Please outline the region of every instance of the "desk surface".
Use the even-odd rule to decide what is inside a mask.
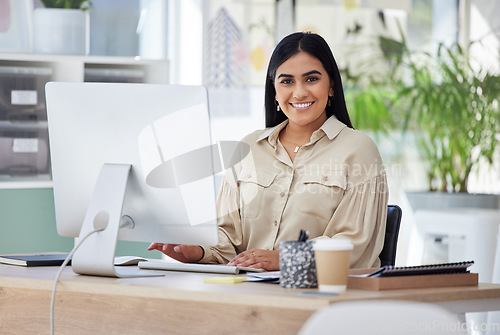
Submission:
[[[119,279],[76,275],[70,268],[66,268],[58,285],[55,306],[56,334],[68,333],[73,334],[103,333],[154,334],[158,333],[181,334],[247,333],[258,334],[295,334],[308,317],[317,310],[332,303],[355,300],[378,299],[398,299],[431,302],[443,305],[457,312],[493,310],[500,308],[500,284],[479,284],[479,286],[424,289],[410,289],[386,291],[351,290],[336,296],[303,296],[299,293],[313,289],[286,289],[274,284],[257,283],[223,284],[206,284],[203,279],[214,274],[167,272],[165,277],[152,277]],[[49,322],[50,298],[57,267],[19,267],[0,264],[0,324],[3,329],[21,329],[32,333],[48,332]]]

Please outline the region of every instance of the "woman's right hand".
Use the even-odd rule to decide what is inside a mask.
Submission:
[[[156,243],[152,243],[148,248],[148,250],[157,250],[174,259],[184,263],[190,263],[197,262],[203,258],[204,252],[201,246],[190,245],[172,244]]]

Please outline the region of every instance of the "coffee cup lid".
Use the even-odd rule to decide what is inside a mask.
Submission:
[[[324,238],[326,239],[318,239],[314,241],[313,248],[316,250],[352,250],[353,246],[352,242],[348,239]]]

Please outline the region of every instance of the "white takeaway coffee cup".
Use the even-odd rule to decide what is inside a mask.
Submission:
[[[313,248],[315,256],[316,267],[318,287],[320,291],[331,292],[342,292],[346,290],[349,270],[350,266],[350,257],[353,249],[353,245],[349,239],[343,239],[328,238],[326,239],[318,239],[314,241]]]

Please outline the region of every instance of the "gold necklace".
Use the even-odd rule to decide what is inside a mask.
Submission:
[[[295,146],[294,153],[297,153],[301,146],[294,144],[296,143],[291,142],[289,138],[291,137],[288,134],[288,124],[285,129],[285,131],[287,139],[288,142]]]

